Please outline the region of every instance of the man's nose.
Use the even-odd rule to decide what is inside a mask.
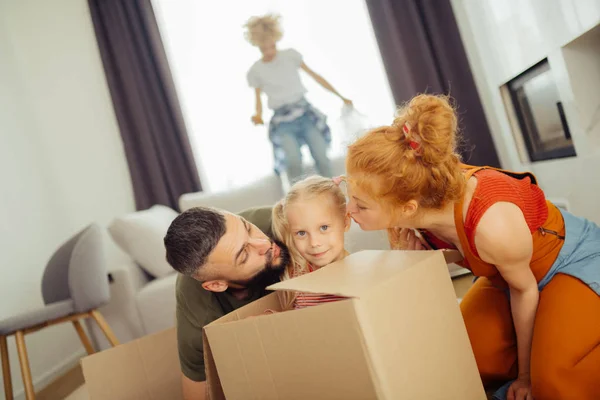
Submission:
[[[248,243],[251,246],[258,250],[260,255],[266,254],[265,253],[269,250],[270,250],[272,245],[271,241],[267,238],[251,238]]]

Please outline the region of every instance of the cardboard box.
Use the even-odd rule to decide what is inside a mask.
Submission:
[[[445,262],[438,252],[360,252],[341,262],[308,275],[278,284],[274,289],[306,290],[308,284],[312,290],[350,295],[353,299],[306,309],[244,319],[248,316],[261,314],[266,308],[281,310],[279,291],[228,314],[206,328],[205,342],[206,370],[211,398],[221,400],[227,392],[228,399],[427,399],[485,399]],[[81,363],[90,400],[182,400],[181,381],[175,328],[171,328],[84,358]],[[443,252],[447,263],[455,262],[461,256],[455,252]],[[217,370],[222,374],[223,388]]]
[[[135,340],[131,342],[83,358],[81,362],[86,387],[90,400],[183,400],[181,381],[182,374],[180,369],[177,348],[176,330],[172,328],[167,330]]]
[[[271,294],[231,313],[205,327],[204,343],[209,393],[212,400],[258,399],[262,400],[325,399],[363,400],[372,399],[477,400],[486,398],[446,264],[456,260],[456,253],[437,251],[362,251],[312,273],[273,285],[270,289],[278,291],[288,290],[341,295],[350,299],[300,310],[283,311],[280,293]],[[266,308],[282,311],[272,315],[261,315]]]

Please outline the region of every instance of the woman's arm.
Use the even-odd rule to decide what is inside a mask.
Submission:
[[[303,62],[301,65],[301,69],[303,70],[324,88],[333,93],[343,100],[345,104],[351,105],[352,101],[344,97],[326,80],[323,77],[312,70]]]
[[[262,93],[260,88],[255,88],[255,94],[256,110],[255,115],[251,118],[252,122],[256,125],[261,125],[264,123],[262,119],[262,106],[261,93]]]
[[[531,398],[530,379],[530,359],[534,325],[539,298],[539,293],[536,279],[531,271],[530,264],[533,252],[533,244],[531,232],[520,209],[515,204],[502,202],[495,204],[486,211],[480,221],[475,234],[475,245],[482,260],[495,265],[509,286],[511,307],[517,340],[518,370],[519,374],[517,380],[509,390],[509,398],[518,400]]]

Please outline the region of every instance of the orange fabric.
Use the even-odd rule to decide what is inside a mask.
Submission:
[[[600,399],[600,296],[580,280],[567,275],[557,274],[542,291],[535,322],[532,350],[531,377],[534,398],[546,400],[571,399],[583,400]]]
[[[571,399],[585,400],[600,399],[600,305],[600,297],[586,285],[574,277],[558,273],[541,292],[534,330],[531,358],[531,377],[534,398],[546,400]],[[464,297],[460,305],[482,380],[487,387],[514,379],[518,373],[516,338],[512,321],[509,299],[505,291],[497,287],[487,278],[480,278]]]
[[[520,180],[496,170],[482,169],[473,174],[477,179],[477,183],[464,223],[465,232],[474,254],[478,255],[474,242],[474,232],[480,220],[488,209],[498,202],[510,202],[518,206],[523,213],[526,222],[531,232],[535,231],[544,224],[548,216],[549,211],[543,191],[536,185],[531,182],[531,178],[527,176]]]
[[[485,385],[504,382],[515,378],[518,370],[516,339],[506,284],[495,267],[479,259],[473,244],[476,226],[481,214],[496,201],[509,201],[518,205],[523,211],[532,231],[534,251],[530,266],[538,282],[544,277],[556,259],[564,241],[552,233],[545,233],[537,228],[553,231],[564,237],[565,227],[561,212],[552,204],[546,201],[547,215],[544,222],[539,227],[534,214],[542,199],[536,190],[530,190],[528,195],[527,185],[536,184],[535,176],[528,174],[517,174],[500,170],[507,176],[485,171],[489,168],[468,167],[467,178],[474,174],[478,179],[478,186],[483,182],[485,187],[497,184],[505,186],[510,179],[522,179],[520,184],[512,182],[520,193],[517,197],[500,190],[490,193],[485,189],[472,199],[463,226],[462,202],[455,207],[455,221],[466,261],[464,265],[477,276],[481,276],[461,301],[461,309],[482,379]],[[547,400],[560,399],[600,399],[600,297],[585,284],[573,277],[558,273],[541,292],[535,323],[531,356],[531,377],[534,398]]]
[[[477,280],[463,298],[460,305],[467,330],[481,377],[485,386],[496,383],[502,383],[515,378],[517,374],[517,367],[516,336],[513,325],[510,305],[506,291],[494,285],[489,279],[484,277]]]
[[[474,240],[477,224],[485,211],[492,205],[498,202],[511,202],[520,207],[532,232],[534,254],[532,255],[531,268],[538,282],[544,277],[556,259],[564,241],[555,235],[538,230],[542,228],[552,231],[564,236],[565,230],[563,218],[558,208],[551,203],[546,201],[542,191],[537,187],[535,177],[527,173],[522,174],[485,167],[471,167],[465,166],[467,170],[467,179],[474,175],[478,178],[478,183],[467,213],[467,217],[463,223],[463,202],[458,202],[455,206],[455,220],[465,259],[462,266],[471,270],[475,276],[488,276],[497,286],[506,287],[505,283],[494,265],[487,263],[480,259],[474,245]]]

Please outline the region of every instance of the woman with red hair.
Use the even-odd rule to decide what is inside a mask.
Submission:
[[[392,125],[374,129],[349,146],[346,164],[350,214],[363,230],[387,229],[392,248],[407,250],[434,249],[458,249],[464,257],[462,264],[478,278],[461,303],[461,308],[481,377],[487,388],[502,386],[494,395],[500,399],[600,399],[600,229],[596,224],[559,209],[545,198],[533,175],[462,164],[457,151],[457,116],[448,99],[442,96],[418,95],[399,111]]]

